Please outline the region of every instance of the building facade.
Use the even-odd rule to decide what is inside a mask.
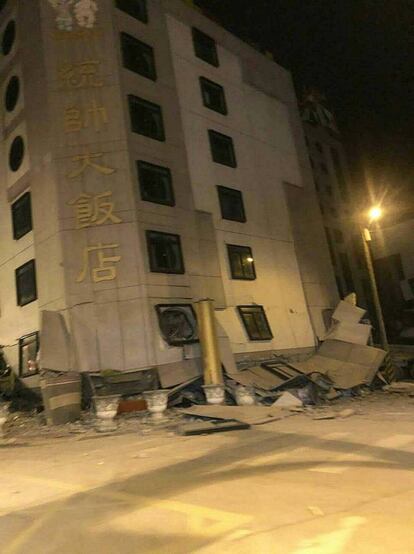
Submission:
[[[353,291],[357,294],[358,304],[370,310],[374,314],[371,301],[370,283],[368,279],[357,218],[361,210],[361,202],[367,201],[363,191],[358,191],[352,185],[345,152],[334,116],[327,107],[322,96],[317,92],[308,92],[304,97],[301,107],[301,112],[305,133],[307,146],[320,208],[324,223],[325,231],[339,294],[342,298]]]
[[[372,251],[377,283],[389,341],[395,344],[414,344],[414,246],[412,238],[414,234],[414,219],[411,212],[402,220],[383,226],[372,233]]]
[[[74,370],[91,371],[103,369],[126,370],[195,365],[200,353],[192,304],[200,298],[214,298],[217,317],[236,357],[313,348],[316,336],[324,333],[324,312],[336,304],[337,294],[308,159],[298,107],[289,73],[180,0],[81,0],[70,2],[49,0],[0,1],[2,115],[1,119],[0,256],[0,340],[9,363],[29,382],[35,369],[29,363],[38,347],[41,315],[44,310],[63,313],[71,338]]]

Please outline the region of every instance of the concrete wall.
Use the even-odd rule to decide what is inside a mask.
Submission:
[[[339,134],[320,124],[312,124],[308,122],[303,122],[304,128],[308,143],[307,148],[309,157],[312,163],[313,178],[317,188],[317,197],[325,228],[329,234],[332,247],[331,260],[336,277],[338,292],[344,295],[350,292],[356,292],[359,305],[368,308],[368,299],[366,295],[366,287],[363,282],[367,277],[359,229],[357,223],[357,217],[361,210],[361,204],[364,200],[364,191],[356,190],[352,183],[345,152]],[[332,156],[331,148],[335,149],[338,153],[348,192],[348,201],[344,200],[336,174]],[[349,290],[341,258],[341,253],[345,253],[349,261],[354,289],[353,291]],[[343,242],[336,239],[335,230],[340,231],[343,236]]]
[[[14,47],[8,56],[2,56],[0,62],[2,98],[1,105],[1,131],[2,135],[1,152],[2,160],[0,172],[0,213],[1,225],[0,272],[1,292],[0,343],[16,345],[5,349],[8,359],[16,368],[18,364],[18,349],[16,344],[20,336],[39,330],[39,312],[44,307],[63,308],[63,272],[61,266],[61,248],[57,233],[58,226],[56,184],[50,162],[50,142],[47,91],[45,84],[45,71],[42,54],[43,48],[40,13],[37,3],[33,2],[28,11],[24,3],[9,1],[1,14],[1,33],[10,20],[15,20],[17,33]],[[38,300],[23,307],[17,306],[15,278],[15,269],[35,257],[36,263]],[[26,191],[31,191],[33,230],[18,240],[13,240],[11,210],[11,204]],[[25,153],[22,165],[17,172],[10,171],[8,159],[11,141],[18,135],[24,138]],[[20,95],[15,109],[10,113],[5,110],[3,93],[12,74],[18,76],[20,83]]]
[[[308,161],[290,74],[178,0],[148,0],[149,24],[144,24],[116,9],[112,0],[100,0],[96,28],[86,31],[75,26],[72,32],[57,30],[53,7],[41,1],[19,4],[19,55],[0,62],[2,85],[13,64],[24,80],[24,102],[16,108],[16,118],[2,115],[2,155],[4,161],[9,143],[17,132],[27,135],[27,156],[19,174],[11,179],[1,164],[0,213],[2,244],[0,251],[0,339],[4,344],[39,328],[40,309],[60,310],[65,316],[74,340],[75,366],[79,370],[114,369],[125,370],[177,363],[199,356],[199,345],[184,349],[167,345],[161,336],[154,306],[159,303],[190,303],[206,296],[215,298],[218,318],[228,332],[235,354],[312,347],[322,308],[332,303],[329,290],[331,275],[317,211],[308,209]],[[145,234],[149,230],[177,233],[181,236],[186,273],[180,276],[150,272]],[[168,207],[141,200],[136,169],[137,159],[171,168],[176,205]],[[126,95],[133,94],[162,106],[166,142],[159,142],[131,132]],[[122,67],[119,37],[121,30],[154,47],[157,80],[153,82]],[[264,305],[275,338],[271,341],[250,342],[234,307],[253,303]],[[83,194],[92,197],[110,191],[114,217],[99,225],[91,222],[81,229],[74,204]],[[36,257],[39,299],[23,308],[15,306],[14,268],[31,258]],[[29,187],[32,191],[34,231],[18,241],[11,240],[10,202]],[[231,280],[225,243],[251,246],[255,260],[257,280],[249,282]],[[248,221],[242,224],[221,219],[216,188],[220,184],[242,190]],[[238,165],[235,170],[212,162],[207,130],[211,128],[233,137]],[[204,76],[224,86],[230,115],[224,117],[202,106],[198,77]],[[221,67],[214,69],[194,56],[191,34],[193,24],[217,40]],[[62,76],[69,66],[76,71],[85,60],[96,62],[96,83],[78,87],[69,84]],[[97,245],[108,247],[104,254],[113,258],[114,275],[110,280],[96,281],[92,270],[98,266]],[[90,166],[78,175],[73,174],[81,161],[75,157],[92,153],[100,156],[94,160],[105,172]],[[288,182],[298,196],[292,206],[285,189]],[[98,124],[90,115],[93,106],[98,108]],[[79,129],[73,126],[74,115],[83,119]],[[15,6],[10,0],[4,14]]]
[[[221,42],[222,30],[217,34],[206,20],[199,21],[196,13],[184,22],[170,16],[168,23],[181,111],[184,128],[195,208],[212,213],[220,256],[221,272],[225,290],[225,310],[217,312],[217,316],[229,335],[235,353],[313,345],[314,341],[295,254],[289,216],[283,189],[283,180],[301,184],[301,177],[295,145],[286,104],[245,82],[241,55],[227,49]],[[274,341],[249,342],[236,310],[237,305],[254,303],[264,305],[274,336]],[[252,247],[257,277],[256,281],[240,281],[231,279],[226,244],[238,244]],[[222,219],[216,185],[233,187],[242,191],[247,219],[243,224]],[[207,129],[212,129],[232,137],[236,152],[237,168],[231,168],[212,162]],[[217,69],[194,56],[191,32],[192,23],[217,40],[220,65]],[[202,103],[199,80],[200,75],[224,86],[229,115],[224,116],[204,107]]]

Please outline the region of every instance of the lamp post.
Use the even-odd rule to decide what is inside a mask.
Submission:
[[[389,347],[384,320],[377,285],[373,264],[371,252],[368,244],[371,240],[371,233],[369,227],[362,224],[361,229],[361,233],[365,257],[369,278],[379,329],[381,345],[384,350],[388,352],[389,351]],[[376,206],[369,210],[368,217],[369,221],[369,225],[380,219],[382,215],[382,211],[380,207]]]

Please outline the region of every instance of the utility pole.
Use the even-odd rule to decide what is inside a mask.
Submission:
[[[389,346],[386,331],[377,285],[370,247],[369,248],[369,243],[371,240],[371,233],[369,229],[365,227],[361,227],[361,233],[365,257],[369,278],[374,304],[376,314],[379,327],[380,339],[382,348],[389,353]]]

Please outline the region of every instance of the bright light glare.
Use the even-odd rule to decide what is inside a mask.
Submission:
[[[373,206],[369,211],[369,216],[372,222],[373,221],[377,220],[382,216],[382,212],[383,213],[381,208],[377,206]]]
[[[252,263],[254,261],[252,257],[247,257],[246,260],[247,262]]]

